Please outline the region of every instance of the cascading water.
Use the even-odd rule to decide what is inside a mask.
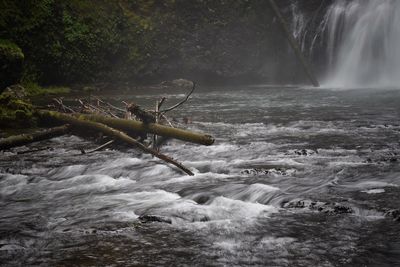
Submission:
[[[295,23],[299,19],[295,19],[293,24],[296,35],[303,48],[309,47],[311,51],[304,51],[320,57],[321,51],[325,51],[327,55],[325,76],[323,84],[328,87],[345,87],[349,88],[362,87],[398,87],[400,83],[400,0],[337,0],[327,8],[326,15],[316,30],[312,31],[312,19],[300,25],[302,29],[298,29],[300,23]],[[303,15],[293,14],[298,17]],[[297,33],[302,30],[302,35]]]
[[[330,8],[327,15],[328,47],[328,55],[332,68],[329,74],[328,84],[337,87],[354,87],[395,86],[400,84],[400,1],[394,0],[358,0],[356,1],[339,1]]]

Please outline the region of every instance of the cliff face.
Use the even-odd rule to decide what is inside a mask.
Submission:
[[[184,77],[210,83],[221,82],[304,82],[304,75],[266,1],[220,0],[174,0],[160,1],[98,0],[95,5],[89,0],[58,1],[54,0],[35,0],[21,1],[5,0],[0,3],[0,37],[13,41],[21,47],[25,55],[25,74],[43,83],[67,83],[105,81],[109,82],[116,81],[154,82],[165,79]],[[296,1],[300,11],[313,16],[327,0],[285,0],[278,1],[288,21],[292,21],[291,7]]]
[[[238,1],[235,6],[232,1],[211,1],[195,9],[190,9],[184,6],[179,6],[176,14],[180,24],[179,29],[185,29],[183,38],[181,38],[177,48],[179,56],[178,64],[169,61],[165,67],[171,70],[171,74],[180,73],[199,78],[211,79],[218,81],[264,82],[277,83],[289,83],[308,82],[302,67],[291,48],[267,1]],[[310,31],[316,31],[325,15],[326,9],[334,0],[278,0],[277,2],[286,20],[291,26],[295,27],[296,16],[300,14],[307,23]],[[324,59],[308,53],[308,47],[311,40],[304,40],[305,55],[312,61],[317,73],[323,72]],[[190,16],[192,25],[184,28]]]

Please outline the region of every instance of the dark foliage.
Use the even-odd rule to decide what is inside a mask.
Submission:
[[[208,80],[249,79],[260,78],[272,81],[281,78],[288,80],[295,78],[296,74],[292,72],[288,75],[280,70],[296,67],[296,63],[288,59],[288,45],[274,22],[273,17],[265,1],[221,0],[168,0],[164,1],[148,0],[72,0],[68,1],[46,0],[28,0],[24,1],[4,0],[0,2],[0,39],[10,40],[20,47],[25,55],[24,80],[37,81],[43,84],[64,84],[123,81],[149,82],[182,76],[199,80]]]

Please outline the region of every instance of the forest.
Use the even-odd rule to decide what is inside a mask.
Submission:
[[[296,267],[313,266],[400,266],[400,108],[400,0],[31,0],[0,0],[0,266],[85,266],[292,266]]]
[[[1,63],[3,70],[1,79],[3,88],[18,81],[30,88],[37,84],[44,86],[67,86],[83,84],[100,85],[105,84],[117,86],[125,83],[154,84],[160,81],[182,77],[211,84],[257,81],[267,81],[280,83],[305,80],[276,21],[266,1],[219,1],[197,0],[193,1],[173,0],[159,1],[97,0],[95,5],[89,0],[58,1],[54,0],[37,0],[19,1],[5,0],[0,2],[0,31]],[[301,8],[305,10],[314,10],[321,7],[321,1],[307,1]],[[279,3],[290,19],[290,1],[279,1]]]

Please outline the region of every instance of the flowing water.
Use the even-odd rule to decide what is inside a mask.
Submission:
[[[316,27],[312,25],[316,20],[300,12],[296,4],[292,5],[293,23],[293,33],[302,45],[302,50],[314,57],[321,57],[324,53],[324,64],[328,65],[323,83],[327,87],[345,88],[364,87],[398,87],[400,80],[400,0],[335,0],[327,9],[323,18]],[[319,15],[320,9],[314,13]]]
[[[90,148],[96,145],[73,136],[66,136],[30,145],[29,149],[48,147],[52,150],[16,155],[29,148],[24,147],[2,153],[0,159],[0,261],[2,266],[291,266],[400,266],[400,227],[398,210],[400,202],[400,138],[400,90],[388,89],[347,90],[343,91],[306,89],[308,88],[255,86],[236,88],[200,88],[184,106],[171,115],[177,118],[190,117],[193,121],[188,128],[210,133],[216,137],[215,145],[208,147],[172,141],[162,148],[163,152],[181,161],[195,172],[195,177],[187,176],[157,160],[129,149],[123,151],[109,150],[81,156],[79,147]],[[143,94],[130,98],[146,107],[152,107],[159,95]],[[167,96],[171,103],[183,95],[171,94]],[[157,222],[148,222],[155,217]]]

